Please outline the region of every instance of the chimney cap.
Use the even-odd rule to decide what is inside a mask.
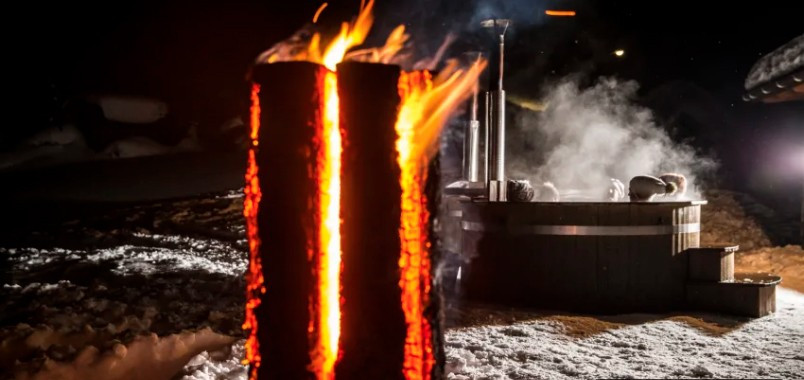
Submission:
[[[491,18],[493,19],[488,19],[481,21],[481,27],[491,29],[495,34],[504,35],[508,27],[513,23],[511,19],[495,18]]]

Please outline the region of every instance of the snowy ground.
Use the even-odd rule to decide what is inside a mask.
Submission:
[[[780,288],[777,299],[778,310],[775,315],[753,320],[740,320],[723,317],[695,315],[688,316],[626,315],[599,319],[594,317],[547,317],[500,326],[481,326],[452,329],[447,335],[448,372],[455,379],[608,378],[795,378],[804,374],[804,294]],[[581,336],[572,333],[575,326],[584,322],[595,327]]]
[[[86,210],[80,219],[69,218],[12,236],[0,236],[0,278],[4,284],[0,294],[0,377],[87,379],[108,377],[108,368],[115,368],[120,377],[163,379],[245,379],[241,324],[246,257],[240,194],[236,192],[185,200]],[[584,316],[465,306],[451,310],[447,337],[448,377],[455,379],[496,379],[636,377],[676,377],[795,378],[804,373],[804,295],[791,290],[778,289],[777,314],[753,320],[694,313],[654,315]],[[765,253],[749,261],[753,268],[767,261],[778,266],[775,254]],[[787,248],[785,257],[798,257],[801,249]],[[791,273],[803,272],[801,268],[783,268]]]
[[[744,320],[712,315],[691,316],[630,315],[607,317],[534,315],[526,320],[503,325],[487,325],[451,328],[447,334],[447,379],[513,379],[638,378],[799,378],[804,372],[804,295],[791,290],[780,289],[777,298],[778,310],[775,315],[753,320]],[[243,340],[233,344],[232,356],[222,360],[213,360],[205,353],[194,358],[182,371],[183,379],[218,379],[220,375],[235,376],[226,378],[247,379],[238,360],[243,354]]]

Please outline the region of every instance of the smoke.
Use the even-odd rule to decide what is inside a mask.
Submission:
[[[410,1],[382,2],[377,4],[377,22],[366,42],[366,46],[377,46],[382,44],[385,36],[398,25],[403,24],[411,36],[413,57],[417,60],[435,57],[447,36],[454,36],[455,42],[448,51],[442,52],[445,58],[456,56],[466,51],[477,50],[486,50],[494,40],[489,32],[480,26],[481,21],[492,18],[512,19],[513,24],[507,33],[507,37],[512,37],[521,31],[545,24],[549,18],[544,12],[547,8],[543,1],[519,0],[470,0],[462,1],[440,0],[408,0]]]
[[[602,198],[612,178],[618,179],[627,185],[631,178],[638,175],[658,176],[667,172],[681,173],[687,177],[689,185],[686,198],[700,199],[701,195],[697,180],[713,170],[716,165],[712,159],[699,156],[690,146],[673,142],[665,130],[655,123],[651,111],[634,103],[638,86],[636,82],[605,78],[600,79],[590,88],[580,89],[578,78],[566,78],[550,88],[543,100],[548,108],[542,113],[519,113],[516,123],[520,128],[509,137],[508,170],[510,177],[528,179],[535,184],[551,181],[561,190],[563,200],[568,200],[566,194],[580,193],[592,198]]]

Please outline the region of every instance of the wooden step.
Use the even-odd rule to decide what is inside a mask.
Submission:
[[[719,282],[730,281],[734,281],[734,253],[739,249],[739,245],[722,244],[724,245],[713,245],[696,248],[687,249],[689,259],[688,264],[688,275],[690,281]]]
[[[713,311],[751,317],[761,317],[775,312],[775,287],[782,281],[779,276],[767,274],[737,274],[732,282],[692,281],[687,284],[687,302],[688,306],[697,310]]]

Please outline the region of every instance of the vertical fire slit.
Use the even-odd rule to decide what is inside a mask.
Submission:
[[[426,177],[426,168],[420,155],[415,154],[417,141],[415,121],[419,110],[418,94],[432,89],[432,79],[429,72],[420,72],[402,73],[399,82],[399,93],[402,101],[397,122],[395,127],[398,137],[396,144],[400,174],[399,180],[402,191],[401,199],[400,236],[401,249],[399,263],[401,274],[399,284],[402,291],[402,306],[407,326],[404,353],[403,373],[407,380],[429,379],[435,362],[432,345],[432,328],[428,319],[424,317],[424,306],[429,303],[430,285],[430,274],[429,243],[427,236],[429,214],[427,210],[423,184]]]
[[[247,274],[247,298],[245,319],[242,328],[250,331],[245,346],[246,353],[245,364],[251,364],[250,378],[255,379],[261,360],[257,334],[258,328],[255,310],[261,303],[260,294],[265,293],[264,279],[262,273],[262,265],[260,255],[260,249],[261,241],[258,233],[257,216],[261,195],[256,158],[256,151],[258,147],[258,134],[260,126],[260,111],[259,96],[260,88],[259,84],[254,84],[251,93],[250,124],[250,132],[251,144],[248,155],[247,171],[245,178],[245,185],[244,214],[247,224],[247,234],[249,245],[249,266]]]
[[[319,251],[317,259],[317,278],[318,284],[315,311],[312,315],[318,320],[314,322],[317,332],[311,355],[313,370],[319,380],[334,378],[334,366],[338,356],[338,344],[340,332],[340,273],[341,261],[340,216],[341,135],[339,128],[339,101],[337,91],[337,77],[334,72],[328,71],[318,79],[319,86],[323,88],[321,101],[320,126],[321,147],[318,158],[318,217]]]

